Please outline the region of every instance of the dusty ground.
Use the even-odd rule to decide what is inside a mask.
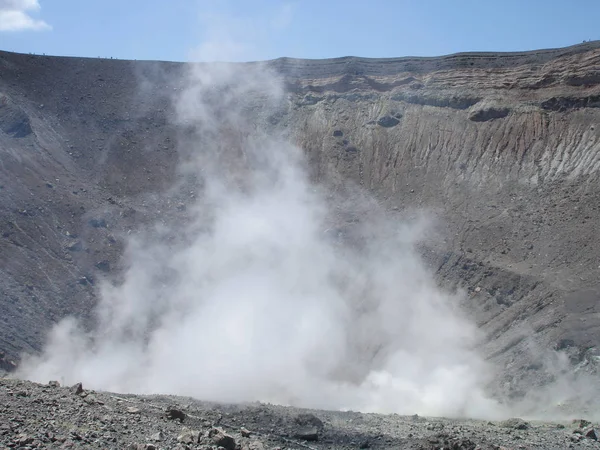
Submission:
[[[234,405],[211,404],[188,398],[164,396],[143,396],[121,395],[83,390],[79,392],[76,387],[61,387],[4,379],[0,379],[0,448],[27,448],[184,449],[224,447],[228,450],[241,449],[399,449],[430,450],[439,449],[468,450],[596,448],[600,446],[594,425],[580,419],[561,423],[526,422],[520,418],[500,422],[430,418],[415,416],[383,415],[348,412],[315,411],[262,404]],[[173,409],[185,415],[183,422],[169,417]]]

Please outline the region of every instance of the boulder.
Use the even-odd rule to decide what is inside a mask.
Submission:
[[[177,437],[177,441],[183,444],[195,444],[199,442],[200,432],[196,430],[186,429],[182,431],[182,433]]]
[[[389,116],[385,116],[381,117],[377,120],[377,124],[382,127],[386,128],[390,128],[395,126],[399,124],[400,120],[398,118],[394,117],[387,115]]]
[[[235,439],[231,436],[227,434],[220,428],[212,427],[206,434],[206,439],[209,443],[218,447],[222,447],[227,450],[236,450],[236,443]]]
[[[81,395],[84,391],[81,381],[80,383],[77,383],[71,387],[71,392],[76,395]]]
[[[518,430],[525,430],[530,428],[530,424],[524,420],[520,418],[512,418],[501,422],[501,424],[500,425],[505,428],[510,428]]]
[[[168,420],[179,420],[182,424],[186,417],[186,415],[184,412],[177,408],[173,406],[172,406],[168,408],[166,412],[166,416]]]

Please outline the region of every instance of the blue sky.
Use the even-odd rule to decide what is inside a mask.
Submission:
[[[600,39],[600,0],[369,0],[294,0],[290,1],[260,0],[244,1],[236,0],[0,0],[0,49],[28,53],[60,55],[182,61],[192,59],[249,60],[270,59],[282,56],[305,58],[322,58],[352,55],[369,57],[432,56],[464,51],[514,51],[567,46],[591,39]]]

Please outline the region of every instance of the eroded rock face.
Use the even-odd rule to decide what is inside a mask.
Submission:
[[[600,292],[597,282],[600,208],[599,174],[600,166],[600,86],[598,82],[600,47],[594,42],[566,49],[509,54],[465,54],[426,59],[404,58],[384,60],[349,58],[311,62],[283,58],[267,64],[282,76],[289,101],[273,111],[264,111],[260,102],[249,104],[248,113],[271,131],[285,133],[306,152],[315,181],[334,187],[350,182],[370,191],[389,212],[426,208],[438,216],[440,239],[424,243],[422,252],[442,283],[459,284],[468,292],[467,305],[487,337],[483,350],[490,359],[512,372],[510,388],[517,395],[520,375],[544,381],[543,357],[530,353],[520,336],[534,334],[547,349],[568,341],[574,363],[592,367],[595,355],[579,351],[600,345],[600,320],[587,299]],[[0,53],[0,92],[12,93],[0,102],[0,197],[0,347],[11,361],[24,349],[39,349],[47,326],[69,313],[86,317],[95,302],[94,277],[120,272],[124,234],[167,217],[175,223],[186,221],[194,193],[168,202],[157,195],[178,179],[178,138],[187,134],[169,120],[173,113],[170,95],[182,86],[183,64],[45,57]],[[189,173],[181,184],[194,182]],[[140,76],[145,89],[140,95]]]
[[[506,117],[510,112],[510,108],[495,107],[491,106],[485,108],[477,109],[473,110],[469,115],[469,120],[476,122],[485,122],[496,119],[500,119]]]
[[[7,95],[0,93],[0,131],[13,138],[23,138],[29,136],[32,132],[31,124],[28,115],[17,105],[12,102]]]

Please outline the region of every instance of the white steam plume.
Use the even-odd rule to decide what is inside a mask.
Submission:
[[[478,331],[457,311],[458,300],[440,290],[412,247],[427,223],[393,223],[373,207],[354,230],[352,239],[334,239],[325,231],[339,220],[322,188],[310,183],[302,152],[280,136],[264,132],[268,111],[288,105],[280,80],[263,65],[192,65],[188,86],[177,100],[177,121],[183,130],[180,145],[184,172],[196,174],[203,181],[189,223],[132,238],[125,256],[128,266],[123,283],[100,285],[97,328],[85,332],[74,318],[63,321],[51,333],[43,355],[24,359],[19,376],[40,381],[61,379],[68,383],[82,381],[92,388],[121,392],[181,394],[216,401],[265,401],[309,407],[452,416],[497,417],[502,409],[484,394],[487,368],[474,349]]]

